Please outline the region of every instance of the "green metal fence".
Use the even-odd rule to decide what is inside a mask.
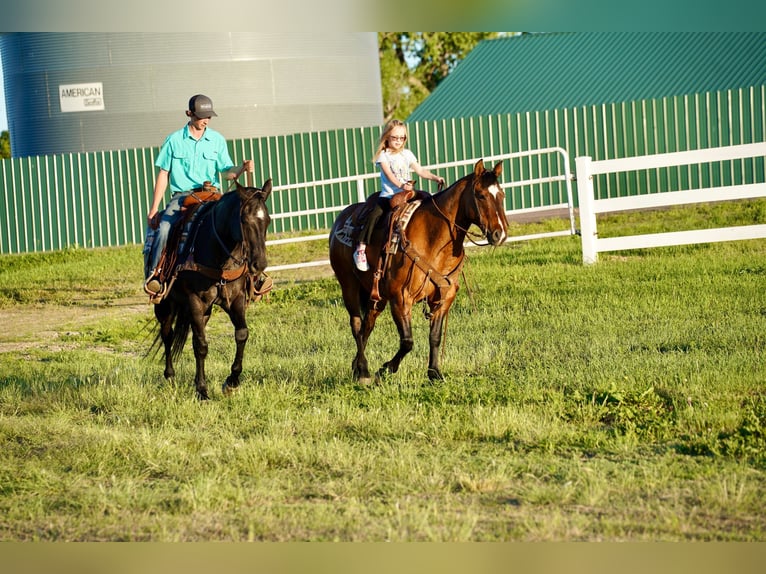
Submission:
[[[572,166],[579,155],[599,160],[765,141],[766,126],[766,86],[742,89],[549,111],[410,123],[410,146],[423,166],[551,147],[567,149]],[[158,147],[131,150],[33,157],[0,161],[0,254],[57,250],[72,246],[97,247],[141,243],[144,235],[145,215],[149,206],[155,173],[154,162]],[[256,161],[255,185],[270,177],[279,189],[269,199],[272,214],[308,212],[274,220],[272,234],[329,228],[334,214],[321,209],[356,202],[359,191],[353,183],[339,183],[292,190],[290,185],[375,172],[371,159],[381,127],[373,127],[229,141],[235,164],[249,157]],[[727,184],[764,181],[764,157],[707,166],[688,166],[606,176],[595,186],[602,198]],[[506,197],[508,211],[566,203],[566,188],[560,182],[515,187]],[[537,157],[514,159],[503,181],[523,181],[560,174],[556,160]],[[439,173],[452,182],[466,173],[451,168]],[[364,193],[376,191],[373,178]]]

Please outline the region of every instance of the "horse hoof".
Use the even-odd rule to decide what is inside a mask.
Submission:
[[[446,379],[445,378],[441,372],[441,371],[434,369],[429,369],[428,372],[428,376],[429,380],[433,382],[436,381],[443,381]]]

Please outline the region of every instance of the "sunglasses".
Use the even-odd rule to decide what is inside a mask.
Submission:
[[[406,136],[389,136],[389,139],[396,141],[402,141],[406,140]]]

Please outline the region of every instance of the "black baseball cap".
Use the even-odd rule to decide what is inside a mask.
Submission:
[[[202,94],[198,94],[191,97],[189,101],[189,111],[198,118],[209,118],[218,115],[213,109],[213,104],[210,98]]]

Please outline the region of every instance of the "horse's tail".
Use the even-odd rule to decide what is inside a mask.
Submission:
[[[175,312],[175,323],[171,348],[171,356],[174,361],[177,361],[181,355],[188,337],[191,325],[191,318],[189,313],[180,313]]]
[[[174,306],[169,319],[173,325],[173,338],[171,344],[171,356],[174,361],[178,360],[181,355],[188,337],[191,326],[190,317],[188,313],[179,313],[178,307]],[[146,355],[154,357],[163,352],[163,343],[161,333],[160,323],[154,322],[154,339]]]

